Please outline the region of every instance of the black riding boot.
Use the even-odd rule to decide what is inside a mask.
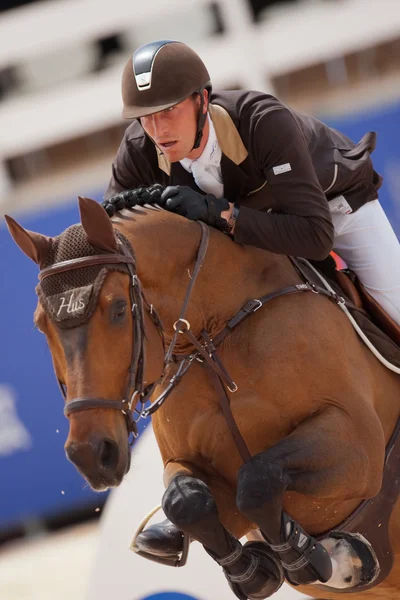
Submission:
[[[183,533],[168,519],[161,522],[151,525],[147,529],[140,533],[136,539],[136,546],[142,551],[158,556],[165,557],[174,556],[183,551]]]

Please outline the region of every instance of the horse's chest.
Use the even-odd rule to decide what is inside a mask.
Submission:
[[[228,470],[233,472],[240,467],[240,458],[230,431],[221,412],[214,407],[205,407],[200,411],[187,415],[184,410],[177,414],[170,410],[165,412],[155,425],[155,432],[159,444],[169,448],[170,459],[178,458],[194,462],[199,459],[204,459],[216,468],[226,469],[226,464],[231,465]],[[227,460],[228,455],[232,460]]]

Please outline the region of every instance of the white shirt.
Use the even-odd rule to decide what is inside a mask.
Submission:
[[[205,147],[200,157],[194,160],[187,158],[179,161],[185,170],[192,174],[195,181],[199,188],[205,192],[214,194],[217,198],[221,198],[224,193],[224,188],[222,180],[221,162],[222,152],[217,139],[214,126],[210,117],[207,115],[209,126],[209,136]]]

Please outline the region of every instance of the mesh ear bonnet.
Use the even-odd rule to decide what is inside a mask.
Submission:
[[[51,275],[42,280],[36,287],[36,292],[45,311],[52,321],[56,322],[59,327],[66,328],[76,327],[88,321],[97,305],[99,295],[107,273],[111,271],[128,272],[126,264],[114,264],[112,265],[93,265]],[[110,252],[93,246],[89,243],[85,232],[81,224],[71,226],[58,236],[52,239],[52,246],[39,268],[43,269],[56,263],[77,258],[89,257],[96,255],[106,254]],[[119,231],[114,230],[117,241],[127,246],[133,256],[133,251],[129,241]]]

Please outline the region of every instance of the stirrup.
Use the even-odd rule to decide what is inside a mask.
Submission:
[[[137,544],[137,538],[144,530],[146,526],[154,515],[160,510],[162,509],[162,505],[158,505],[147,514],[141,522],[135,532],[130,545],[129,548],[138,555],[152,561],[166,566],[177,567],[183,567],[187,562],[190,543],[191,539],[189,535],[183,532],[183,548],[182,552],[170,557],[163,557],[140,550]]]

